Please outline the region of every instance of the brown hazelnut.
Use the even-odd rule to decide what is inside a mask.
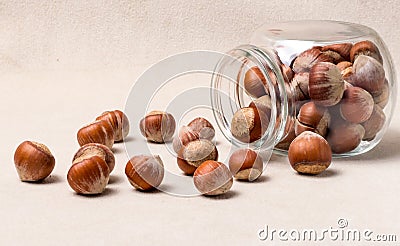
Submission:
[[[375,105],[371,116],[368,120],[362,123],[363,128],[365,129],[365,133],[363,139],[363,140],[368,141],[369,141],[375,138],[376,134],[383,128],[386,118],[385,114],[380,106],[376,105]]]
[[[262,113],[260,114],[257,108],[251,107],[245,107],[238,110],[233,116],[231,124],[231,132],[234,137],[240,141],[247,143],[256,141],[261,138],[267,128],[269,123],[269,119],[267,115]]]
[[[361,142],[363,138],[365,131],[363,127],[359,124],[356,124],[343,121],[344,122],[338,122],[330,127],[329,132],[327,136],[327,140],[330,146],[333,153],[342,154],[354,150]]]
[[[377,60],[378,62],[382,64],[383,60],[378,48],[373,42],[366,40],[354,44],[350,51],[350,62],[354,62],[359,55],[362,55],[369,56]]]
[[[271,109],[272,105],[270,96],[269,95],[265,95],[263,96],[258,98],[252,101],[249,105],[249,107],[254,108],[259,112],[269,118],[270,117]]]
[[[75,162],[70,168],[67,175],[67,180],[71,188],[76,192],[80,194],[90,195],[103,193],[109,180],[109,169],[107,164],[104,159],[103,159],[98,156],[92,156]]]
[[[117,142],[121,141],[126,137],[128,136],[129,132],[129,121],[127,117],[122,111],[118,110],[113,110],[115,111],[106,111],[96,118],[96,120],[104,120],[109,122],[110,123],[114,130],[114,141]]]
[[[178,153],[181,148],[185,145],[192,141],[199,139],[199,134],[196,132],[191,128],[187,126],[183,126],[179,131],[177,136],[173,139],[172,145],[175,152]]]
[[[365,90],[359,87],[350,87],[345,90],[343,97],[340,103],[340,108],[341,116],[347,121],[354,123],[361,123],[369,119],[373,111],[374,103],[372,96]]]
[[[132,186],[139,190],[146,191],[150,190],[159,186],[164,178],[164,168],[163,163],[160,157],[156,156],[139,155],[131,158],[126,165],[125,173],[129,181]]]
[[[294,88],[294,90],[295,100],[298,102],[302,102],[308,100],[309,98],[308,88],[309,84],[309,73],[297,73],[293,78],[292,82],[291,82]]]
[[[321,48],[321,51],[325,53],[326,54],[330,52],[334,52],[337,54],[332,55],[332,54],[330,55],[336,58],[335,60],[337,64],[341,60],[350,61],[350,51],[353,46],[353,44],[349,43],[337,43],[339,44],[335,44],[327,45]]]
[[[163,143],[171,140],[175,131],[176,124],[174,117],[170,114],[165,112],[159,111],[152,111],[146,115],[140,122],[140,130],[143,136],[149,141],[159,143]]]
[[[348,68],[352,66],[352,63],[347,61],[343,61],[341,62],[336,65],[338,68],[342,73],[343,76],[343,71],[347,68]]]
[[[215,130],[212,124],[206,119],[202,117],[196,117],[198,118],[193,119],[188,125],[192,130],[198,134],[200,138],[202,138],[207,139],[211,141],[214,138],[215,134]]]
[[[229,168],[233,176],[237,179],[242,180],[253,181],[257,179],[262,174],[263,168],[263,162],[261,157],[254,151],[250,149],[240,149],[233,152],[229,160]]]
[[[202,163],[197,169],[194,174],[193,180],[195,186],[201,194],[209,196],[220,195],[225,193],[229,191],[232,186],[233,182],[232,178],[231,173],[227,167],[222,163],[215,161],[210,160]]]
[[[299,54],[293,62],[292,67],[292,69],[295,73],[308,72],[310,71],[311,67],[313,67],[316,63],[321,62],[333,62],[332,58],[321,51],[321,47],[314,47],[312,48],[307,50]]]
[[[98,120],[85,126],[80,129],[77,134],[77,139],[80,146],[82,146],[89,143],[99,143],[105,145],[110,148],[112,148],[114,141],[114,130],[108,121],[100,120]]]
[[[254,97],[260,97],[264,95],[266,95],[265,84],[266,84],[266,80],[260,69],[257,67],[252,67],[245,73],[244,82],[244,87],[248,94]]]
[[[309,78],[309,95],[312,100],[317,104],[323,106],[332,106],[338,103],[342,97],[344,90],[344,82],[341,74],[338,68],[334,64],[326,62],[321,62],[316,64],[311,68]]]
[[[385,72],[383,67],[378,61],[373,58],[369,56],[362,55],[358,55],[352,67],[352,72],[344,77],[346,80],[348,82],[355,86],[360,87],[366,90],[373,96],[381,94],[384,86],[385,76]]]
[[[55,159],[48,148],[43,144],[31,141],[23,141],[17,148],[14,155],[14,161],[17,172],[21,181],[35,182],[40,181],[44,179],[51,174],[55,166]]]
[[[327,108],[321,106],[317,106],[314,102],[308,102],[303,105],[300,109],[295,123],[295,132],[296,136],[300,135],[303,131],[312,131],[324,137],[326,136],[327,130],[330,123],[330,116],[329,112]]]
[[[296,136],[295,131],[295,119],[292,117],[288,117],[287,120],[285,127],[285,131],[284,132],[283,137],[280,141],[275,147],[282,150],[288,150],[291,142],[295,139]]]
[[[386,78],[382,89],[382,90],[380,94],[373,97],[374,102],[378,105],[383,109],[387,104],[389,100],[389,86],[388,81]]]
[[[218,152],[216,147],[211,141],[204,139],[199,139],[190,142],[183,146],[179,152],[178,151],[177,163],[179,167],[184,173],[188,175],[192,175],[200,164],[207,160],[218,160]]]
[[[105,161],[109,168],[109,170],[110,174],[113,170],[115,166],[115,158],[113,152],[106,146],[101,144],[95,143],[88,143],[90,144],[83,145],[76,153],[73,158],[73,164],[80,162],[85,159],[88,159],[93,156],[97,156],[101,158]]]
[[[293,169],[300,173],[305,174],[318,174],[322,172],[329,167],[332,158],[332,154],[331,149],[327,142],[324,138],[317,134],[309,131],[305,131],[295,138],[290,145],[289,149],[288,154],[289,161]]]

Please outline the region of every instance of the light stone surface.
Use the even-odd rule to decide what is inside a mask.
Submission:
[[[74,194],[67,184],[66,176],[73,156],[79,147],[76,138],[77,129],[106,110],[122,108],[133,83],[147,67],[168,55],[195,49],[210,49],[223,51],[247,41],[249,35],[260,23],[294,19],[337,19],[362,23],[376,29],[387,43],[400,72],[400,34],[397,30],[399,1],[391,0],[383,2],[371,1],[236,1],[231,3],[210,1],[57,1],[9,1],[0,2],[0,107],[2,138],[0,153],[0,245],[167,245],[277,245],[281,241],[259,241],[256,233],[267,224],[270,229],[312,229],[321,230],[336,227],[339,218],[347,219],[349,229],[370,230],[377,234],[396,234],[399,242],[400,172],[400,113],[395,112],[390,126],[381,143],[374,149],[364,155],[343,159],[335,159],[327,171],[316,177],[298,175],[290,167],[287,158],[274,155],[265,172],[258,181],[251,183],[234,181],[232,190],[223,196],[214,198],[200,197],[182,198],[159,192],[146,193],[135,191],[125,176],[124,169],[128,158],[121,143],[115,144],[116,164],[105,193],[98,197],[84,197]],[[20,183],[13,162],[14,150],[23,140],[33,140],[47,144],[56,159],[56,166],[51,176],[42,184]],[[160,145],[152,145],[151,149],[159,153],[167,169],[180,173],[174,157]],[[130,119],[132,128],[128,140],[138,145],[146,144],[137,127],[139,119]],[[216,138],[222,162],[230,147],[217,129]],[[309,245],[309,242],[290,241],[285,245]],[[339,245],[327,240],[322,245]],[[346,245],[362,245],[366,244],[350,242]],[[196,85],[196,81],[190,79],[187,83]],[[215,125],[214,119],[208,118]]]

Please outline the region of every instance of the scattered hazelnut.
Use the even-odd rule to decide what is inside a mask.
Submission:
[[[115,111],[106,111],[96,118],[96,120],[104,120],[109,122],[113,128],[114,130],[114,141],[117,142],[121,141],[126,137],[128,136],[129,130],[129,121],[127,117],[122,111],[118,110],[113,110]]]
[[[67,176],[67,180],[71,188],[76,192],[80,194],[89,195],[99,194],[104,191],[109,180],[109,174],[110,174],[108,166],[104,159],[103,159],[98,156],[94,155],[86,159],[82,159],[74,163],[69,170]]]
[[[262,174],[263,168],[263,162],[261,157],[254,151],[250,149],[240,149],[233,152],[229,160],[229,168],[233,176],[237,179],[242,180],[253,181],[257,179]]]
[[[263,114],[259,114],[258,108],[249,107],[245,107],[238,110],[233,116],[231,124],[231,131],[232,135],[240,141],[248,143],[253,142],[261,138],[267,128],[269,123],[269,119],[267,115]]]
[[[347,121],[354,123],[360,123],[364,122],[369,119],[373,111],[374,103],[372,96],[365,90],[359,87],[350,87],[345,90],[343,97],[340,103],[340,108],[341,116]]]
[[[188,175],[192,175],[201,163],[207,160],[218,160],[218,152],[216,147],[211,141],[204,139],[199,139],[190,142],[183,146],[178,153],[177,162],[178,166],[184,173]]]
[[[254,66],[249,69],[245,74],[244,81],[244,87],[248,94],[254,97],[260,97],[264,95],[266,95],[265,84],[266,84],[266,80],[260,69],[258,67]]]
[[[139,155],[131,158],[126,165],[125,173],[129,181],[132,186],[139,190],[146,191],[150,190],[159,186],[164,178],[164,168],[163,163],[160,157],[156,156]]]
[[[306,103],[300,108],[295,124],[295,132],[296,136],[300,135],[303,131],[311,131],[316,133],[324,137],[326,136],[329,123],[330,123],[330,115],[328,109],[324,107],[316,105],[313,101]]]
[[[171,140],[175,131],[176,124],[174,117],[170,114],[165,112],[159,111],[152,111],[146,115],[140,122],[140,130],[143,136],[149,141],[159,143],[163,143]]]
[[[196,132],[191,128],[187,126],[183,126],[179,131],[177,136],[173,139],[172,145],[175,152],[178,153],[181,148],[185,145],[192,141],[199,139],[199,134]]]
[[[364,128],[360,124],[356,124],[343,121],[343,122],[335,124],[330,127],[329,132],[327,136],[327,140],[330,146],[333,153],[339,154],[348,152],[353,150],[360,144],[365,132]]]
[[[209,196],[220,195],[225,193],[229,191],[233,183],[233,179],[232,178],[231,173],[227,167],[222,163],[215,161],[210,160],[202,163],[197,169],[194,174],[193,180],[195,186],[201,194]]]
[[[77,139],[80,146],[82,146],[89,143],[99,143],[105,145],[110,148],[112,148],[114,141],[114,130],[108,121],[100,120],[98,120],[85,126],[80,129],[77,134]]]
[[[327,53],[336,58],[336,62],[334,63],[338,63],[337,54],[341,58],[338,60],[342,60],[349,61],[350,59],[350,51],[353,46],[353,44],[349,43],[337,43],[339,44],[335,44],[327,45],[321,48],[321,51],[327,54]],[[335,52],[337,55],[331,55],[333,54],[328,52]]]
[[[309,95],[312,100],[317,104],[323,106],[332,106],[338,103],[342,97],[344,90],[344,82],[341,74],[338,68],[334,64],[327,62],[321,62],[316,64],[311,68],[309,78]]]
[[[202,117],[198,117],[194,119],[187,125],[192,129],[192,130],[198,134],[200,138],[207,139],[211,141],[214,138],[215,134],[215,130],[212,124],[206,119]]]
[[[386,118],[385,114],[382,109],[379,105],[375,105],[372,113],[370,118],[366,121],[362,123],[363,128],[365,129],[365,133],[363,139],[363,140],[368,141],[370,141],[375,138],[376,134],[383,128]]]
[[[360,87],[368,91],[372,96],[376,96],[382,93],[385,81],[385,72],[383,67],[378,61],[373,58],[369,56],[362,55],[358,55],[352,67],[352,74],[345,76],[346,81],[350,83],[355,86]]]
[[[17,172],[21,181],[35,182],[40,181],[46,178],[53,170],[55,166],[55,159],[48,148],[43,144],[31,141],[23,141],[17,148],[14,155],[14,161]]]
[[[298,55],[295,60],[294,60],[292,65],[292,69],[295,73],[308,72],[310,71],[311,67],[313,67],[316,63],[321,62],[333,62],[332,58],[320,51],[321,47],[313,47],[313,48],[306,50]]]
[[[289,149],[288,154],[289,161],[293,169],[300,173],[305,174],[318,174],[322,172],[329,167],[332,158],[332,154],[331,149],[327,142],[324,138],[317,134],[309,131],[305,131],[295,138],[290,145]]]
[[[97,156],[104,160],[108,166],[110,174],[112,172],[115,166],[115,158],[113,152],[106,146],[101,144],[95,143],[88,143],[90,144],[83,145],[76,153],[73,158],[73,164],[80,162],[85,159],[88,159],[93,156]]]
[[[362,55],[369,56],[375,59],[381,64],[383,63],[383,60],[378,48],[373,42],[366,40],[354,44],[350,51],[350,61],[354,62],[359,55]]]

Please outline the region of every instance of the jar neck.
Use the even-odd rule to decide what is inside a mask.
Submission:
[[[248,147],[254,149],[271,149],[282,139],[286,136],[288,127],[295,114],[295,108],[293,88],[289,82],[291,78],[289,78],[280,59],[274,51],[250,45],[244,45],[235,48],[226,53],[216,66],[212,81],[212,88],[211,97],[215,118],[219,127],[226,138],[235,145],[239,147]],[[236,139],[232,134],[230,130],[230,126],[232,119],[234,113],[243,107],[247,107],[251,104],[255,105],[259,114],[267,114],[268,118],[268,124],[264,125],[261,136],[258,140],[248,143],[244,143]],[[257,70],[258,81],[262,83],[260,88],[265,90],[260,93],[251,93],[250,89],[246,83],[246,73]],[[270,110],[264,110],[266,105]]]

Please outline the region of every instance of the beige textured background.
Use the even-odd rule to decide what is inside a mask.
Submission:
[[[122,68],[131,69],[140,65],[152,64],[169,55],[184,51],[198,49],[208,49],[225,51],[240,44],[247,43],[251,33],[264,22],[274,22],[284,20],[307,19],[330,19],[361,23],[376,29],[387,44],[396,62],[400,60],[400,33],[398,29],[400,2],[396,0],[390,0],[382,2],[371,0],[359,0],[323,1],[313,0],[291,1],[215,1],[211,0],[195,1],[191,0],[165,1],[124,0],[116,1],[101,0],[71,1],[54,0],[50,1],[40,0],[31,1],[13,0],[3,1],[0,4],[0,71],[9,70],[63,70],[67,69],[88,70],[101,70],[105,68]]]
[[[298,175],[290,167],[286,157],[273,156],[266,171],[257,183],[234,182],[231,193],[217,198],[195,197],[185,199],[157,192],[147,193],[135,191],[125,178],[124,169],[127,158],[122,143],[114,146],[117,164],[105,193],[97,197],[84,197],[74,194],[67,184],[66,176],[73,155],[79,147],[76,140],[76,131],[105,110],[123,107],[132,84],[147,67],[168,55],[195,49],[208,49],[224,51],[247,41],[252,31],[263,22],[309,18],[314,19],[333,19],[362,23],[375,29],[382,37],[392,53],[398,72],[400,68],[399,1],[326,1],[314,0],[288,1],[235,1],[231,2],[197,1],[60,1],[23,1],[0,1],[0,127],[1,131],[0,164],[0,245],[164,245],[169,243],[173,245],[278,245],[280,240],[260,242],[257,237],[257,231],[267,225],[275,229],[322,229],[337,228],[338,218],[348,219],[350,229],[369,229],[376,234],[397,234],[397,243],[382,243],[378,245],[398,245],[400,226],[400,192],[399,171],[400,115],[396,112],[386,135],[377,147],[364,155],[333,161],[328,171],[316,177]],[[56,158],[56,166],[51,176],[42,185],[19,182],[13,163],[13,154],[17,145],[28,138],[47,144]],[[166,166],[177,169],[175,161],[160,145],[152,145],[161,155]],[[145,141],[138,132],[137,127],[133,127],[129,140],[135,145],[145,145]],[[327,240],[322,245],[376,245],[376,243],[334,242]],[[230,147],[218,132],[218,148],[222,150]],[[188,79],[186,86],[197,86],[199,81]],[[309,245],[309,242],[289,242],[285,245]],[[132,126],[137,126],[139,119],[131,119]]]

